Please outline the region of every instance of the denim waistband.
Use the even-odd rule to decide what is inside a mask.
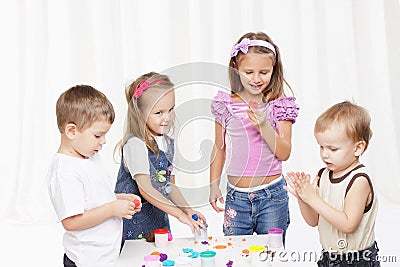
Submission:
[[[283,176],[282,174],[282,176],[278,178],[267,184],[260,185],[260,186],[245,188],[237,187],[228,182],[227,183],[227,190],[232,189],[238,192],[249,193],[255,192],[269,188],[284,181]]]

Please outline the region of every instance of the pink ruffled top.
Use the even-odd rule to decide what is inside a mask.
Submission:
[[[235,176],[270,176],[282,173],[282,162],[274,154],[255,126],[251,122],[247,115],[247,111],[249,107],[247,103],[234,103],[230,95],[220,90],[211,103],[211,111],[217,121],[222,125],[224,138],[226,145],[225,167],[228,175]],[[264,112],[268,121],[277,132],[281,135],[279,127],[279,121],[289,120],[295,123],[298,113],[299,108],[295,101],[295,97],[289,97],[285,98],[280,98],[269,102],[265,104],[259,104],[258,109]]]

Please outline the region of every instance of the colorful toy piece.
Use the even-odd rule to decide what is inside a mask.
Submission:
[[[133,202],[135,204],[135,208],[136,207],[140,206],[140,201],[138,199],[134,199]]]
[[[167,260],[168,256],[167,254],[161,253],[160,253],[159,257],[161,258],[159,258],[160,262],[162,262],[166,260]]]
[[[172,233],[170,232],[168,232],[168,241],[172,241],[173,239]]]
[[[185,253],[189,253],[193,252],[193,249],[189,248],[184,248],[181,250]]]
[[[192,254],[187,257],[194,258],[198,258],[199,256],[199,252],[195,251],[194,251],[191,253]]]
[[[162,263],[163,266],[174,266],[175,265],[175,261],[169,260],[164,260]]]
[[[250,108],[257,109],[258,107],[258,103],[255,101],[251,101],[253,100],[249,101],[249,104]]]

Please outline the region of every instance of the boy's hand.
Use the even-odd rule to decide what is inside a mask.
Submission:
[[[135,208],[135,205],[133,201],[121,199],[117,199],[112,202],[113,216],[121,218],[131,219],[132,217],[137,211]]]
[[[141,199],[140,197],[134,194],[126,194],[122,193],[120,194],[116,194],[116,198],[121,200],[125,200],[132,201],[134,204],[135,208],[135,212],[139,212],[140,211],[142,206]]]

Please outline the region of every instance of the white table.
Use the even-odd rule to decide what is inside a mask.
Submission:
[[[175,267],[184,266],[201,267],[201,261],[200,256],[197,258],[191,258],[187,256],[192,253],[184,253],[183,249],[187,248],[199,253],[206,250],[211,250],[216,251],[216,267],[225,267],[229,260],[233,260],[233,267],[243,267],[250,266],[250,257],[244,257],[242,251],[253,245],[262,245],[263,246],[267,244],[267,235],[253,235],[251,236],[234,236],[230,237],[226,236],[218,237],[210,237],[209,244],[203,244],[199,242],[195,242],[193,238],[178,238],[171,240],[166,248],[159,248],[155,247],[154,242],[146,242],[146,240],[130,240],[126,241],[118,261],[118,267],[141,267],[144,263],[144,256],[156,251],[168,255],[168,259],[176,262]],[[271,264],[267,261],[265,262],[261,262],[260,266],[289,266],[288,262],[285,264],[279,261],[275,261]],[[178,262],[183,259],[185,260],[189,259],[189,264],[183,265],[179,265]],[[226,248],[217,248],[219,245],[226,246]]]

